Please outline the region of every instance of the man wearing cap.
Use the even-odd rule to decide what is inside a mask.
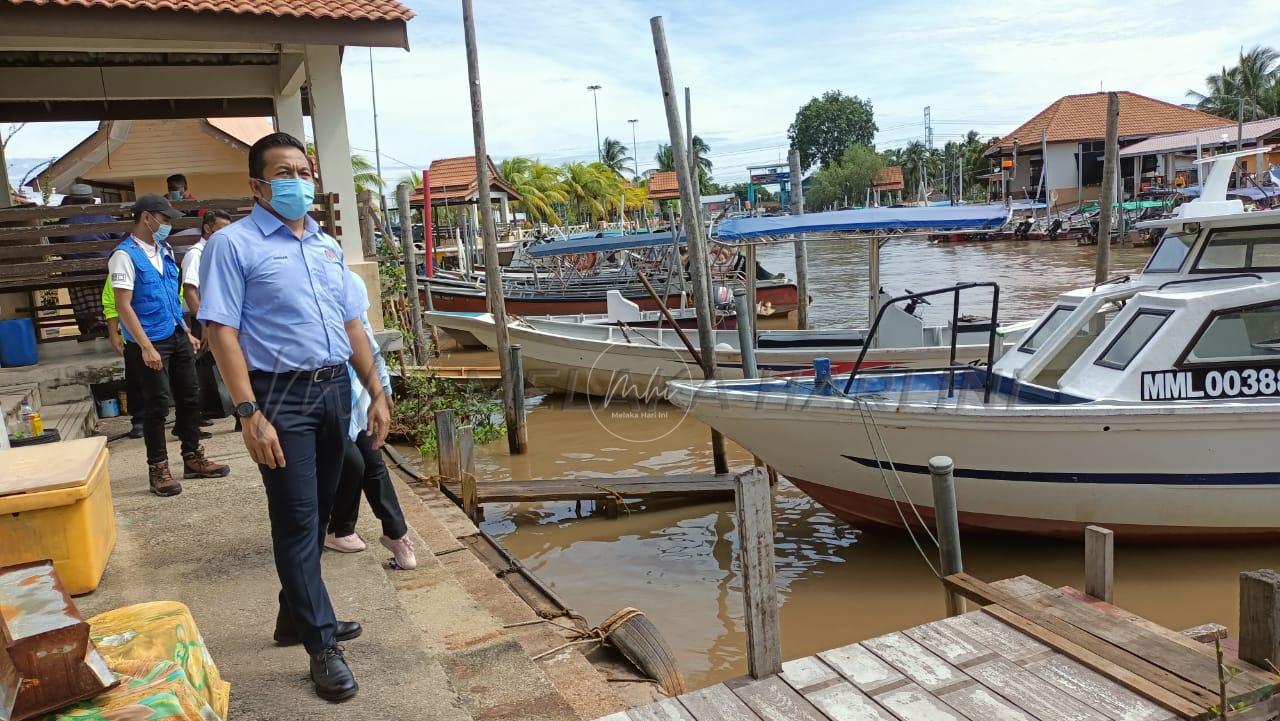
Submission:
[[[369,301],[349,278],[340,245],[308,216],[315,194],[314,175],[303,143],[286,133],[272,133],[255,142],[248,155],[249,185],[256,202],[250,214],[211,236],[200,261],[200,320],[236,407],[246,448],[259,466],[265,487],[275,562],[282,587],[273,639],[281,645],[303,644],[310,657],[310,674],[319,697],[336,703],[356,695],[357,685],[339,643],[361,635],[359,623],[337,620],[321,574],[321,551],[342,465],[352,397],[348,361],[371,398],[365,424],[372,449],[381,446],[387,434],[389,410],[360,319]]]
[[[208,461],[200,444],[199,409],[193,343],[182,314],[179,298],[179,272],[172,249],[166,241],[172,229],[172,221],[183,216],[162,196],[148,193],[137,200],[133,207],[134,226],[108,260],[109,279],[114,292],[127,355],[132,357],[133,366],[142,368],[141,382],[145,404],[144,433],[151,491],[160,497],[181,494],[181,484],[174,479],[169,468],[164,426],[171,400],[175,408],[177,434],[181,441],[185,478],[209,478],[226,476],[230,467]]]

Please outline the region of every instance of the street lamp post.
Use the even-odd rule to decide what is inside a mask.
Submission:
[[[629,119],[628,122],[632,127],[633,139],[632,154],[633,152],[633,165],[634,173],[637,178],[639,177],[638,166],[638,156],[636,138],[636,124],[638,123],[638,119]]]
[[[599,128],[598,107],[598,99],[597,92],[603,87],[598,84],[588,85],[587,88],[593,95],[593,103],[595,114],[595,122],[597,141],[597,148],[598,162],[602,160],[602,152]]]

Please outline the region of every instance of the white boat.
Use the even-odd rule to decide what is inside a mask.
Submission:
[[[1211,166],[1201,198],[1181,207],[1177,216],[1147,224],[1165,231],[1142,274],[1062,294],[1014,349],[988,369],[951,367],[914,373],[862,371],[827,383],[808,379],[671,383],[669,398],[764,460],[833,512],[855,524],[916,525],[912,503],[927,522],[933,517],[928,458],[942,454],[954,458],[959,519],[963,527],[1076,538],[1089,523],[1111,527],[1121,539],[1245,540],[1280,537],[1280,237],[1280,210],[1245,213],[1240,201],[1224,199],[1233,160],[1247,152],[1200,161]]]

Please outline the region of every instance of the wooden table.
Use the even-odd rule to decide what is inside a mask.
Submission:
[[[600,721],[1163,721],[1215,718],[1210,708],[1218,704],[1218,666],[1213,648],[1069,588],[1053,589],[1023,576],[989,585],[963,574],[947,578],[948,586],[983,605],[982,609],[784,663],[782,674],[757,680],[743,678],[602,718]],[[1229,705],[1246,707],[1229,718],[1252,721],[1276,718],[1276,677],[1237,663],[1228,664],[1239,671],[1228,686]]]

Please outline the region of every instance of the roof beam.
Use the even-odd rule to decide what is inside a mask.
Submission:
[[[211,66],[106,67],[102,68],[82,67],[0,68],[0,101],[148,100],[202,98],[243,98],[272,97],[275,93],[278,72],[276,66]]]
[[[195,99],[100,100],[46,101],[0,101],[0,123],[71,121],[232,117],[261,117],[273,115],[274,109],[272,98],[265,98]]]

